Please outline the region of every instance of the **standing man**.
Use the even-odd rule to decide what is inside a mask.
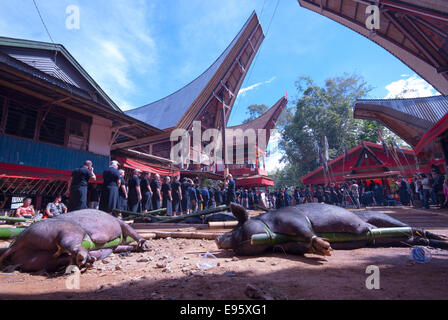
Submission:
[[[224,203],[223,194],[223,186],[218,186],[216,190],[215,191],[215,200],[216,206],[219,206],[223,204]]]
[[[181,194],[182,198],[181,199],[182,210],[184,214],[189,214],[190,206],[190,188],[192,183],[191,179],[184,177],[182,181],[183,181],[181,185]]]
[[[141,172],[139,169],[135,169],[133,175],[130,179],[128,183],[129,190],[128,197],[128,207],[129,211],[136,213],[140,213],[141,212],[141,208],[142,194],[140,185],[141,183],[140,178]]]
[[[407,206],[410,204],[410,190],[408,182],[400,175],[398,178],[399,189],[398,191],[400,199],[401,204]]]
[[[160,178],[159,174],[154,174],[151,182],[152,196],[152,204],[153,210],[157,210],[160,209],[161,205],[160,200],[161,202],[161,193]]]
[[[197,212],[198,204],[198,199],[196,190],[193,180],[189,187],[189,192],[190,204],[191,212]]]
[[[204,185],[200,191],[202,199],[202,210],[206,210],[209,206],[210,194],[206,186]]]
[[[203,201],[202,194],[199,186],[198,183],[196,183],[194,188],[195,190],[197,199],[196,204],[196,210],[194,211],[202,211],[201,205]]]
[[[172,204],[173,200],[172,193],[171,180],[169,176],[168,176],[163,180],[165,180],[161,187],[162,195],[162,208],[166,208],[167,209],[166,213],[169,217],[173,215]]]
[[[103,172],[103,184],[101,193],[99,209],[112,215],[113,210],[118,208],[118,189],[121,183],[120,178],[120,174],[118,170],[118,162],[114,160],[111,163],[108,169]]]
[[[209,187],[211,188],[208,189],[210,198],[209,200],[209,204],[208,207],[211,208],[215,208],[216,206],[216,198],[215,198],[217,190],[213,188]]]
[[[249,209],[249,194],[247,189],[241,189],[241,194],[240,192],[241,200],[241,204],[244,208]]]
[[[76,169],[72,171],[72,175],[68,183],[67,191],[67,195],[69,198],[69,203],[68,207],[69,211],[74,211],[83,209],[87,209],[87,196],[88,186],[89,180],[96,181],[96,177],[94,173],[93,165],[91,161],[87,160],[82,167]]]
[[[429,209],[430,208],[429,201],[430,195],[430,191],[431,189],[429,180],[426,174],[422,173],[420,175],[421,179],[421,183],[422,187],[421,190],[421,194],[423,202],[423,206],[425,209]]]
[[[180,179],[179,175],[174,176],[174,180],[171,184],[172,200],[173,198],[172,205],[173,216],[177,216],[178,213],[181,214],[183,210],[181,209],[182,195],[181,184],[179,180]]]
[[[229,203],[235,202],[236,192],[235,192],[236,187],[235,182],[232,175],[230,174],[228,174],[226,178],[226,182],[225,182],[228,189],[227,190],[227,199],[226,204],[229,205],[231,204]]]
[[[350,187],[350,191],[351,191],[354,202],[354,206],[355,204],[357,208],[360,209],[359,192],[359,187],[355,180],[353,180],[351,185]]]
[[[119,170],[120,178],[119,197],[118,209],[123,210],[127,210],[127,206],[128,192],[126,182],[124,178],[125,176],[125,171],[121,169]]]
[[[443,193],[444,176],[443,176],[438,168],[433,167],[431,170],[431,174],[433,178],[433,182],[431,188],[431,199],[433,203],[433,205],[438,205],[440,204],[439,199],[439,193]]]
[[[140,187],[142,195],[142,205],[141,203],[142,208],[142,212],[145,213],[149,211],[153,210],[152,199],[153,192],[150,181],[149,180],[149,174],[148,172],[144,172],[142,178],[140,182]]]
[[[285,195],[285,206],[288,207],[291,205],[291,197],[288,191],[288,188],[285,188],[284,197]]]

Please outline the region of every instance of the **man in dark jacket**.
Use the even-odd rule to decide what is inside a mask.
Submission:
[[[120,178],[120,174],[118,170],[118,161],[112,161],[108,169],[103,172],[103,182],[99,206],[99,210],[112,214],[113,210],[118,208],[119,193],[119,189],[121,182]]]
[[[89,180],[96,181],[96,177],[94,173],[93,163],[88,159],[81,168],[76,169],[72,171],[72,175],[68,183],[67,192],[67,196],[69,196],[69,200],[68,211],[74,211],[83,209],[87,209],[87,198],[88,186]]]
[[[236,194],[236,187],[235,182],[231,174],[230,174],[226,177],[227,193],[227,202],[226,200],[227,205],[230,205],[230,203],[235,202]]]
[[[206,210],[208,207],[210,198],[210,194],[206,186],[202,186],[202,188],[200,190],[201,195],[202,199],[202,210]]]
[[[433,178],[433,181],[431,187],[431,199],[434,205],[439,205],[440,203],[438,194],[443,191],[444,177],[438,169],[434,168],[431,169],[431,174]]]
[[[399,176],[398,179],[399,185],[399,189],[398,191],[401,203],[406,206],[409,205],[410,201],[410,190],[408,182],[402,177],[404,176]]]
[[[153,210],[157,210],[161,208],[161,190],[160,177],[157,173],[153,175],[153,178],[151,182],[152,196],[152,204]]]
[[[141,182],[140,179],[141,172],[139,169],[135,169],[132,177],[129,179],[128,184],[128,207],[129,211],[136,213],[138,213],[142,212],[141,202],[142,200]]]

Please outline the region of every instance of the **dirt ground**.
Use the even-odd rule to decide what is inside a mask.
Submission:
[[[79,289],[66,289],[75,283],[70,276],[54,276],[22,274],[18,272],[7,274],[0,274],[0,299],[110,299],[219,300],[243,300],[257,297],[248,293],[248,286],[254,291],[259,291],[258,295],[268,299],[294,300],[305,299],[448,299],[448,251],[431,249],[432,258],[427,264],[420,264],[410,259],[410,248],[367,248],[354,250],[334,251],[332,256],[324,258],[309,254],[303,257],[290,255],[280,252],[270,253],[263,257],[235,257],[231,251],[218,251],[213,240],[164,239],[151,241],[151,251],[143,253],[133,253],[128,256],[113,255],[104,261],[96,262],[92,268],[81,274],[79,281]],[[375,208],[410,224],[448,235],[448,212],[437,210],[424,211],[407,208],[393,207],[395,208]],[[378,266],[380,271],[380,290],[370,290],[366,289],[366,268],[371,265]],[[200,271],[196,265],[200,258],[206,252],[214,254],[218,260],[219,265],[206,271]]]

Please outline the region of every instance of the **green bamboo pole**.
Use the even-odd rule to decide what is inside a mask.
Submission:
[[[171,223],[178,222],[190,217],[197,217],[220,212],[225,211],[230,209],[229,206],[224,205],[209,209],[203,211],[195,212],[190,214],[169,218],[162,221],[160,222],[163,223]]]
[[[330,243],[336,243],[358,241],[365,241],[372,242],[378,239],[385,239],[409,237],[413,236],[412,228],[408,227],[399,227],[397,228],[383,228],[373,229],[365,233],[357,235],[358,234],[344,233],[318,233],[317,236],[328,239]],[[270,235],[266,233],[264,234],[256,234],[251,237],[251,245],[272,245],[290,242],[309,242],[303,237],[273,233]]]
[[[135,240],[128,236],[125,240],[121,238],[118,238],[104,244],[96,244],[91,241],[83,241],[81,245],[89,250],[97,250],[107,248],[117,247],[117,246],[134,242]]]
[[[20,233],[26,229],[27,228],[0,228],[0,238],[1,240],[5,240],[17,237]]]
[[[26,218],[10,217],[2,217],[4,216],[0,217],[0,221],[15,222],[33,222],[40,221],[40,219],[30,219]]]
[[[84,240],[81,245],[89,250],[99,250],[99,249],[115,247],[122,244],[125,244],[134,242],[135,240],[130,237],[128,237],[124,240],[120,237],[104,244],[96,244],[91,241],[87,240]],[[11,239],[16,237],[27,228],[0,228],[0,239],[4,240],[7,239]]]

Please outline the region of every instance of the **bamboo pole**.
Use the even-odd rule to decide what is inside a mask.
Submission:
[[[412,228],[408,227],[401,227],[397,228],[381,228],[369,230],[368,232],[357,235],[358,234],[344,233],[318,233],[317,235],[322,238],[328,239],[330,243],[336,243],[358,241],[367,241],[371,243],[378,239],[388,239],[409,237],[413,236]],[[251,245],[270,245],[291,242],[309,242],[309,238],[308,240],[303,237],[280,234],[273,233],[271,237],[268,233],[260,234],[252,235],[251,240]]]
[[[167,209],[166,208],[162,208],[160,209],[149,211],[145,213],[138,213],[124,210],[116,209],[113,210],[113,213],[123,213],[128,215],[137,216],[149,216],[153,214],[159,213],[166,212]]]
[[[215,208],[213,208],[202,211],[180,216],[174,217],[161,221],[161,223],[171,223],[184,220],[185,219],[191,217],[198,217],[214,213],[223,212],[221,211],[229,210],[229,206],[223,205]]]
[[[238,221],[221,221],[217,222],[209,222],[208,224],[210,229],[231,229],[237,226],[238,225]]]
[[[189,232],[180,232],[160,231],[154,231],[156,238],[169,238],[167,237],[174,238],[193,239],[197,239],[214,240],[218,237],[222,235],[222,233],[211,233]]]
[[[26,218],[10,217],[0,217],[0,221],[15,222],[36,222],[41,220],[39,219],[30,219]]]
[[[25,230],[25,228],[0,228],[0,238],[1,240],[5,240],[17,237],[21,232]]]

